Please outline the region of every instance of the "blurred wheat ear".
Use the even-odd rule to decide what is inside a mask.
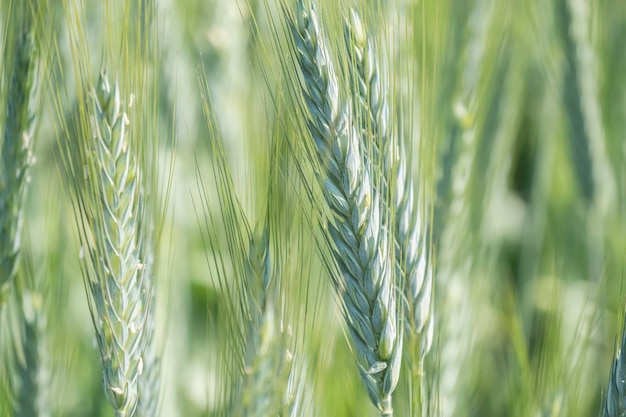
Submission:
[[[46,417],[52,415],[50,396],[50,356],[48,350],[49,346],[47,342],[47,317],[45,307],[45,301],[41,292],[32,288],[36,286],[32,282],[26,283],[26,280],[18,279],[16,296],[11,298],[17,301],[8,308],[18,320],[13,324],[16,328],[13,334],[18,335],[12,343],[11,361],[13,382],[12,382],[15,398],[13,407],[14,417]],[[20,273],[19,278],[34,274],[32,271]],[[29,281],[34,281],[32,276]]]
[[[295,251],[277,250],[279,244],[271,245],[275,241],[273,229],[282,227],[276,195],[271,191],[276,183],[276,169],[271,167],[266,192],[260,192],[264,199],[264,206],[253,232],[242,204],[237,195],[222,139],[217,132],[211,106],[207,79],[201,84],[207,128],[212,135],[211,149],[214,192],[208,192],[198,167],[199,189],[204,215],[208,226],[207,233],[210,246],[205,251],[211,250],[214,261],[209,262],[212,278],[222,294],[220,308],[224,309],[227,318],[224,337],[216,337],[220,341],[221,373],[225,376],[222,381],[221,392],[225,405],[223,415],[243,417],[290,415],[293,403],[299,401],[298,392],[289,385],[299,383],[294,381],[292,340],[288,330],[291,319],[285,311],[297,303],[282,292],[281,285],[282,276],[277,265],[290,263]],[[212,212],[212,204],[218,204],[221,214],[215,217]],[[261,160],[259,164],[267,164],[267,160]],[[271,155],[276,158],[276,148]]]
[[[278,277],[274,275],[271,259],[269,227],[267,222],[263,227],[261,224],[250,240],[246,275],[243,279],[243,284],[247,289],[247,319],[244,361],[244,374],[233,409],[233,416],[246,417],[280,415],[287,392],[287,382],[291,365],[287,347],[287,336],[282,327],[283,319],[280,309],[280,299],[277,299],[276,282]]]
[[[6,97],[4,128],[0,147],[0,311],[5,303],[12,284],[18,271],[21,242],[21,232],[23,220],[23,207],[29,175],[29,169],[33,161],[33,140],[37,83],[36,71],[37,61],[37,52],[34,29],[37,1],[21,1],[10,5],[10,11],[8,29],[5,33],[9,37],[4,41],[3,76],[8,82],[2,98]]]

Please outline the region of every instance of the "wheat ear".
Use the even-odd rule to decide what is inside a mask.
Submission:
[[[34,1],[25,1],[10,6],[11,31],[7,31],[8,38],[3,60],[5,75],[9,81],[6,92],[6,108],[4,130],[0,148],[0,312],[4,309],[12,287],[17,287],[13,294],[17,302],[14,308],[8,308],[8,319],[17,327],[16,337],[11,341],[12,353],[11,361],[14,368],[12,387],[15,398],[13,406],[15,416],[46,416],[46,367],[42,364],[46,358],[41,342],[45,320],[40,297],[31,293],[20,287],[16,280],[20,270],[25,277],[27,268],[20,267],[21,238],[23,218],[23,205],[28,184],[30,167],[33,162],[33,137],[36,111],[37,79],[36,69],[38,61],[34,26],[38,3]]]
[[[404,141],[390,130],[391,120],[384,87],[384,75],[381,70],[376,52],[376,47],[367,35],[357,12],[352,9],[349,20],[345,21],[346,44],[349,56],[348,65],[353,93],[353,105],[357,112],[356,119],[360,127],[363,146],[373,148],[365,155],[371,155],[371,163],[383,174],[377,179],[384,201],[396,200],[386,205],[390,211],[389,218],[394,220],[394,232],[396,271],[398,278],[402,280],[407,298],[407,332],[416,339],[421,336],[421,356],[426,355],[432,342],[432,326],[426,326],[432,318],[431,296],[432,286],[432,272],[429,256],[424,200],[423,194],[415,195],[413,182]],[[417,203],[421,204],[420,210],[415,210]]]
[[[22,205],[25,197],[30,167],[33,161],[33,130],[35,115],[33,107],[36,90],[36,51],[33,28],[34,12],[32,2],[25,1],[21,4],[12,7],[22,12],[20,17],[14,16],[17,21],[11,23],[20,28],[14,36],[14,41],[5,51],[4,64],[8,71],[7,102],[3,140],[0,145],[0,308],[5,304],[7,296],[18,269],[23,212]]]
[[[285,349],[286,335],[281,328],[281,314],[276,303],[274,287],[277,278],[272,271],[270,252],[269,230],[266,224],[261,233],[257,233],[250,239],[249,256],[246,262],[245,286],[248,290],[246,309],[246,317],[247,324],[244,357],[244,372],[233,413],[234,417],[260,417],[280,414],[283,406],[283,396],[287,391],[287,382],[290,371],[290,359]]]
[[[90,137],[77,139],[83,160],[84,178],[75,178],[79,173],[74,172],[74,183],[77,189],[76,204],[80,211],[76,213],[83,248],[85,252],[83,269],[90,308],[103,367],[103,380],[106,396],[113,407],[117,417],[126,417],[134,415],[139,399],[139,379],[145,367],[144,358],[150,330],[153,325],[150,305],[153,283],[146,257],[148,248],[154,247],[151,224],[147,223],[146,180],[129,133],[130,120],[126,112],[117,83],[112,88],[104,71],[100,76],[96,88],[89,93],[87,110],[90,126]]]
[[[324,188],[324,195],[332,214],[324,231],[333,251],[339,274],[331,273],[333,282],[342,298],[344,313],[351,336],[361,377],[372,401],[383,415],[393,415],[392,395],[398,381],[401,357],[403,329],[399,323],[400,315],[396,305],[396,293],[388,232],[381,219],[384,212],[380,196],[372,180],[371,167],[367,162],[358,135],[349,120],[349,108],[341,102],[334,68],[313,6],[307,9],[301,0],[298,4],[296,20],[288,18],[294,38],[297,57],[304,81],[302,89],[309,115],[308,127],[315,144],[315,154],[310,157],[316,159],[323,168],[319,176]]]

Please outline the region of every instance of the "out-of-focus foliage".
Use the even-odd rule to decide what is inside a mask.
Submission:
[[[601,412],[623,321],[626,226],[626,3],[614,0],[431,0],[349,1],[320,0],[316,3],[323,26],[329,33],[333,57],[342,60],[343,20],[352,4],[360,11],[367,33],[378,38],[390,81],[387,92],[405,117],[396,129],[411,133],[413,172],[428,189],[434,264],[435,341],[424,366],[428,416],[590,416]],[[305,134],[294,121],[300,113],[292,91],[298,76],[280,3],[273,0],[155,0],[154,75],[156,80],[157,172],[162,187],[160,208],[169,200],[160,231],[156,340],[162,352],[161,417],[228,415],[235,374],[255,370],[239,362],[245,339],[233,334],[231,328],[252,313],[236,310],[255,303],[236,283],[256,227],[270,222],[269,246],[278,256],[273,271],[279,275],[274,302],[285,322],[274,320],[286,357],[292,354],[291,374],[276,386],[297,399],[292,416],[376,416],[361,383],[338,303],[323,266],[326,260],[307,183],[313,173],[296,144]],[[103,391],[99,356],[80,269],[78,236],[59,156],[60,118],[72,119],[80,98],[71,31],[80,27],[90,54],[81,70],[95,82],[104,60],[103,45],[130,40],[107,29],[104,5],[115,0],[42,0],[37,41],[42,65],[34,153],[23,217],[22,260],[29,303],[46,312],[38,340],[45,359],[49,416],[113,416]],[[0,416],[13,416],[11,390],[15,369],[15,344],[21,333],[10,312],[24,307],[14,292],[0,319]],[[20,0],[0,0],[0,42],[3,65],[14,21],[9,16]],[[411,376],[404,368],[393,404],[397,415],[407,415]],[[5,129],[10,79],[3,72],[0,81],[0,128]],[[150,0],[128,2],[142,10]],[[228,185],[215,178],[228,174]],[[296,2],[283,1],[289,11]]]

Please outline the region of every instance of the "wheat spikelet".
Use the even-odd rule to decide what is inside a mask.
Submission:
[[[23,212],[22,205],[25,196],[30,167],[33,161],[33,131],[35,115],[34,108],[36,89],[36,49],[33,29],[34,11],[32,2],[25,1],[12,7],[17,11],[16,16],[11,16],[17,29],[11,38],[13,42],[7,44],[3,63],[9,80],[4,131],[0,149],[0,308],[5,302],[9,291],[18,269]]]
[[[403,328],[399,324],[399,313],[396,307],[396,288],[394,284],[388,231],[383,225],[383,203],[373,181],[370,166],[356,131],[349,123],[349,108],[341,102],[335,72],[313,6],[307,8],[299,1],[296,20],[289,19],[299,64],[304,79],[303,92],[309,116],[307,123],[316,147],[314,158],[324,167],[319,177],[324,187],[324,195],[332,214],[325,229],[326,237],[331,244],[340,275],[331,277],[342,297],[344,311],[362,378],[372,401],[383,415],[393,415],[392,394],[398,381],[402,347]]]

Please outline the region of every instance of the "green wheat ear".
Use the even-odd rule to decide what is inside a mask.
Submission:
[[[87,98],[87,115],[90,129],[74,142],[80,151],[84,172],[74,173],[75,205],[78,209],[76,216],[83,248],[83,270],[90,308],[103,367],[103,379],[106,396],[119,417],[134,416],[140,397],[140,379],[146,368],[146,353],[152,339],[154,324],[152,261],[153,234],[147,194],[146,174],[142,169],[131,132],[132,123],[127,113],[118,84],[111,85],[106,72],[102,72],[96,86]]]
[[[348,70],[351,80],[352,102],[366,157],[378,175],[376,181],[379,185],[380,193],[387,202],[385,206],[390,213],[385,218],[392,219],[395,252],[396,272],[404,287],[407,300],[406,324],[407,334],[421,344],[421,359],[430,349],[432,342],[432,269],[428,239],[425,195],[422,191],[423,187],[416,192],[410,165],[411,160],[404,138],[399,137],[398,129],[392,129],[393,119],[390,114],[385,85],[389,84],[381,67],[377,46],[367,33],[357,11],[352,8],[349,19],[344,20],[346,46],[348,53]]]
[[[303,76],[302,92],[306,106],[309,131],[315,146],[309,157],[323,168],[317,173],[330,213],[326,219],[325,238],[330,244],[339,273],[335,268],[329,268],[333,284],[340,295],[362,380],[373,403],[383,415],[393,415],[392,396],[398,381],[402,352],[403,327],[400,320],[401,313],[398,307],[391,241],[393,234],[388,228],[386,204],[376,172],[378,167],[372,163],[372,149],[367,149],[354,122],[359,116],[354,117],[349,105],[343,103],[340,97],[338,81],[326,41],[319,25],[315,7],[306,7],[301,0],[297,6],[297,19],[287,16],[295,44],[295,54]]]

